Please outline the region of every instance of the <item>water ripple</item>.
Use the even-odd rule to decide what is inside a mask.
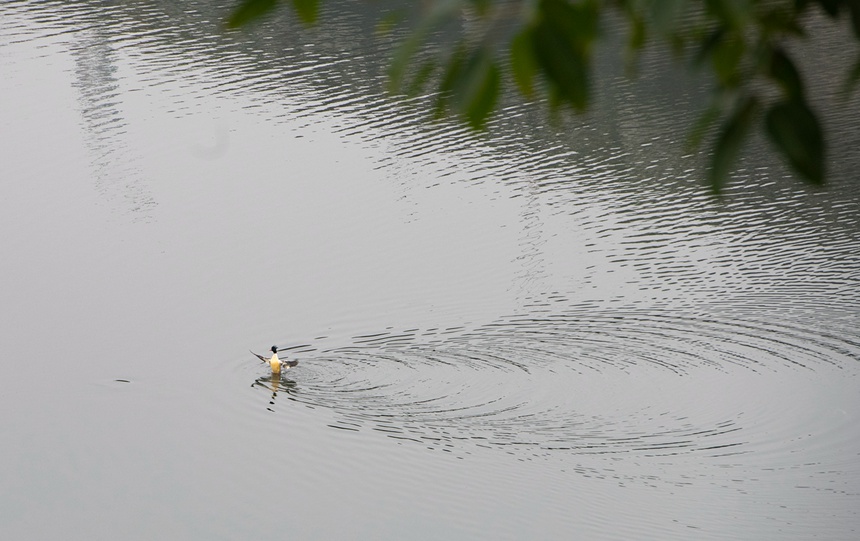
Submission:
[[[291,382],[281,388],[294,402],[333,413],[330,428],[379,434],[401,443],[410,443],[462,457],[488,450],[498,450],[528,460],[558,455],[648,458],[694,456],[716,461],[748,454],[752,463],[767,455],[769,464],[794,464],[794,454],[804,455],[809,449],[796,427],[760,403],[766,396],[781,404],[795,381],[805,381],[818,372],[838,371],[856,377],[860,358],[860,340],[846,340],[842,334],[791,325],[636,311],[597,314],[588,310],[543,317],[510,317],[475,329],[387,331],[355,337],[349,344],[319,351],[306,350]],[[846,435],[834,430],[829,436],[833,444]]]

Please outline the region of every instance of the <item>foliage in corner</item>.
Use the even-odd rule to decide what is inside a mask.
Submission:
[[[228,28],[237,28],[248,24],[267,15],[273,11],[282,3],[281,0],[241,0],[234,9],[227,21]],[[291,3],[296,14],[305,24],[312,24],[317,21],[319,0],[292,0],[288,3]]]
[[[612,12],[628,22],[627,56],[635,62],[636,55],[651,41],[666,43],[681,58],[690,58],[692,65],[711,71],[715,85],[712,101],[691,131],[690,141],[694,149],[716,124],[708,182],[715,194],[723,190],[751,129],[759,128],[800,177],[815,186],[825,183],[826,144],[823,130],[806,94],[802,75],[786,50],[805,37],[804,21],[812,10],[819,10],[835,21],[845,14],[850,20],[856,38],[860,41],[860,0],[429,0],[422,2],[401,2],[403,9],[419,11],[417,21],[394,53],[388,70],[391,91],[415,94],[429,90],[436,95],[435,115],[455,114],[476,129],[484,129],[495,110],[503,84],[517,89],[527,99],[545,97],[551,110],[585,111],[590,103],[592,52],[600,34],[601,19]],[[240,27],[269,13],[281,3],[290,3],[297,16],[308,25],[317,21],[320,0],[241,0],[228,20],[228,27]],[[843,93],[848,96],[860,80],[860,54],[844,82]]]

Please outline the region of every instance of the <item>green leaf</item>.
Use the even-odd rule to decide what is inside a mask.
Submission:
[[[796,9],[789,8],[784,5],[777,4],[766,8],[757,16],[756,22],[761,33],[766,36],[777,36],[782,35],[787,36],[801,37],[805,35],[803,28],[798,22],[802,8]]]
[[[389,83],[389,91],[394,92],[399,92],[403,83],[407,70],[413,57],[432,31],[458,12],[461,5],[460,0],[441,0],[434,3],[432,9],[427,15],[423,16],[419,25],[397,48],[388,69]]]
[[[318,8],[319,0],[292,0],[292,4],[295,11],[299,17],[305,24],[310,25],[316,22],[318,13]]]
[[[423,89],[429,79],[437,67],[437,63],[431,59],[423,63],[410,83],[406,91],[406,95],[413,96],[418,95]]]
[[[819,5],[833,18],[837,17],[838,15],[840,4],[840,0],[818,0]]]
[[[479,15],[483,16],[487,14],[491,3],[490,0],[470,0],[470,3],[474,6],[476,10]]]
[[[692,152],[698,150],[706,133],[717,120],[720,114],[720,107],[715,103],[710,106],[701,114],[690,132],[686,146],[687,151]]]
[[[647,39],[647,27],[643,18],[639,16],[632,16],[630,19],[631,26],[628,47],[632,50],[637,51],[643,48]]]
[[[734,29],[738,29],[742,28],[753,19],[753,10],[755,2],[748,0],[706,0],[705,4],[709,12],[724,23],[725,25]]]
[[[557,102],[568,104],[578,111],[582,111],[586,108],[589,98],[589,69],[586,58],[577,50],[567,47],[565,42],[553,34],[538,28],[533,35],[533,42],[536,53],[537,61],[547,79],[551,84]]]
[[[742,39],[736,35],[731,34],[724,37],[713,50],[712,59],[715,73],[723,84],[727,86],[732,86],[737,83],[740,77],[739,66],[745,50],[745,45]]]
[[[462,71],[466,56],[466,48],[461,42],[450,56],[440,85],[434,108],[433,117],[440,118],[444,116],[446,107],[450,102],[454,93],[454,89],[456,82]]]
[[[841,93],[843,99],[848,99],[852,93],[860,78],[860,58],[859,56],[852,69],[849,71],[848,76],[843,86]]]
[[[784,155],[795,170],[807,181],[813,184],[820,185],[824,183],[824,162],[825,148],[822,132],[816,117],[804,102],[795,100],[788,102],[782,102],[770,108],[765,117],[766,129],[771,140]]]
[[[714,193],[720,193],[724,185],[730,171],[733,167],[757,111],[758,103],[755,97],[746,97],[740,103],[732,115],[722,127],[715,146],[711,167],[709,173],[709,183]]]
[[[227,22],[228,28],[236,28],[245,25],[262,17],[272,11],[277,5],[280,0],[243,0],[230,15]]]
[[[583,111],[587,106],[589,95],[590,48],[597,34],[598,7],[592,1],[579,4],[570,4],[564,0],[543,0],[539,6],[540,11],[538,22],[531,33],[532,45],[537,64],[550,84],[550,93],[555,105],[566,103],[578,111]]]
[[[724,39],[726,32],[725,27],[719,27],[713,31],[703,40],[701,45],[693,58],[693,66],[699,66],[704,63],[707,58],[711,56],[716,48]]]
[[[441,91],[436,106],[436,116],[441,116],[447,106],[464,117],[472,128],[482,129],[496,105],[499,92],[500,72],[487,49],[481,48],[468,53],[462,45],[452,56],[440,87]]]
[[[470,66],[466,79],[467,83],[463,88],[462,100],[465,107],[465,115],[468,122],[474,129],[482,129],[496,105],[499,93],[500,77],[500,71],[496,64],[488,58],[482,58],[472,66]]]
[[[511,43],[510,56],[510,62],[513,78],[520,92],[527,97],[532,97],[534,92],[533,84],[534,76],[537,70],[532,42],[531,30],[525,29],[514,37]]]
[[[406,75],[406,71],[413,57],[426,37],[426,33],[416,30],[405,40],[398,46],[388,68],[389,91],[393,93],[400,92]]]
[[[784,51],[780,49],[775,49],[771,56],[769,68],[769,74],[778,82],[785,92],[786,96],[789,101],[796,100],[804,101],[804,93],[803,84],[799,73],[790,59]]]
[[[465,114],[470,126],[475,129],[483,129],[486,123],[496,106],[499,96],[499,83],[501,79],[498,66],[490,64],[481,68],[469,89],[468,94],[464,95],[465,101]]]
[[[856,0],[850,3],[851,17],[854,32],[856,37],[860,40],[860,2]]]

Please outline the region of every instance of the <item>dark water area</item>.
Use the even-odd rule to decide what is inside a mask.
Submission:
[[[819,34],[802,62],[816,71],[807,83],[828,128],[831,184],[819,191],[797,182],[762,141],[753,140],[723,198],[710,197],[704,183],[706,158],[684,152],[687,129],[707,99],[707,82],[676,68],[658,51],[645,51],[640,78],[629,80],[613,47],[599,51],[594,110],[553,125],[539,106],[507,97],[486,134],[473,133],[452,121],[429,122],[432,97],[396,98],[386,94],[388,51],[400,36],[374,34],[376,7],[350,3],[327,7],[320,26],[306,30],[282,14],[245,32],[223,30],[230,2],[132,2],[5,2],[0,5],[0,221],[2,225],[0,407],[0,536],[4,539],[248,539],[856,539],[860,528],[860,233],[858,97],[841,101],[838,86],[851,61],[844,33]],[[248,350],[263,353],[274,343],[300,365],[275,378]]]

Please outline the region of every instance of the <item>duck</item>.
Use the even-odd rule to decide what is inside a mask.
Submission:
[[[279,375],[282,370],[287,370],[298,365],[298,361],[296,360],[291,361],[279,359],[277,346],[272,346],[271,349],[272,355],[269,359],[252,351],[250,352],[263,362],[269,364],[273,375]]]

